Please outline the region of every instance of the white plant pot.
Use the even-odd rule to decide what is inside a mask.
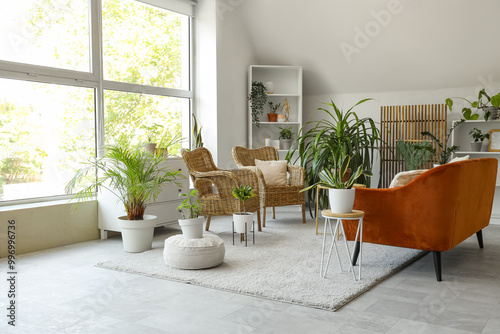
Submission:
[[[348,213],[352,212],[353,207],[354,203],[355,193],[355,187],[350,189],[329,189],[329,198],[330,210],[334,213]]]
[[[474,152],[480,152],[482,147],[482,142],[471,142],[471,150]]]
[[[157,144],[155,143],[145,143],[147,144],[143,144],[143,146],[144,150],[150,153],[155,154],[155,152]]]
[[[205,220],[204,216],[200,216],[196,218],[186,219],[179,219],[178,221],[183,233],[184,239],[188,240],[191,239],[199,239],[203,237],[203,224]]]
[[[124,251],[134,253],[143,252],[152,248],[153,235],[157,217],[153,215],[144,215],[144,220],[129,220],[127,216],[118,217],[118,221],[121,231]]]
[[[252,227],[253,221],[253,213],[234,213],[233,215],[234,227],[236,233],[245,233],[245,222],[246,224],[246,233],[250,233]]]

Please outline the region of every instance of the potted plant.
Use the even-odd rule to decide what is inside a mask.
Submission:
[[[127,213],[127,216],[117,217],[121,229],[124,251],[129,252],[140,252],[150,249],[152,245],[153,234],[156,223],[156,216],[145,214],[146,208],[150,202],[155,200],[161,192],[164,185],[175,182],[180,171],[171,169],[164,165],[165,158],[159,155],[155,155],[145,151],[139,147],[131,148],[127,146],[109,145],[104,147],[104,155],[98,158],[94,158],[87,163],[85,167],[79,169],[66,186],[66,191],[69,193],[85,180],[90,173],[94,176],[97,170],[98,178],[92,178],[91,183],[76,193],[72,199],[89,200],[99,191],[103,188],[108,190],[112,193],[122,202]]]
[[[343,152],[341,152],[339,156],[333,159],[335,162],[331,171],[327,169],[322,170],[319,175],[320,181],[302,190],[305,191],[314,188],[319,185],[328,188],[328,195],[330,207],[330,210],[335,213],[351,213],[353,208],[355,195],[354,183],[361,175],[372,176],[371,172],[364,170],[362,165],[359,165],[356,171],[347,178],[345,177],[351,158],[351,157]]]
[[[277,116],[278,116],[276,112],[277,110],[281,105],[280,103],[276,104],[274,104],[271,100],[268,104],[270,109],[270,113],[268,113],[268,118],[270,122],[276,122],[277,120]]]
[[[248,185],[242,186],[237,187],[233,189],[233,196],[238,199],[242,201],[243,205],[243,212],[237,213],[233,213],[233,217],[235,232],[240,233],[247,233],[250,229],[253,224],[253,213],[247,213],[245,207],[245,201],[249,199],[254,197],[255,195],[251,186]]]
[[[293,133],[291,129],[294,127],[284,128],[280,127],[279,129],[281,130],[280,133],[279,139],[281,140],[281,144],[280,145],[282,150],[288,150],[291,148],[293,141]]]
[[[406,142],[402,140],[398,140],[396,144],[397,154],[399,156],[405,161],[405,170],[409,171],[418,169],[421,165],[429,161],[434,151],[432,147],[430,142],[426,141],[418,142]]]
[[[251,91],[248,97],[250,103],[252,118],[252,123],[259,127],[260,123],[259,117],[263,114],[265,105],[267,100],[267,90],[265,86],[262,82],[253,81],[252,84]]]
[[[164,126],[157,124],[156,123],[150,126],[144,125],[140,128],[146,131],[147,142],[143,144],[144,149],[149,152],[153,154],[155,154],[157,143],[155,142],[154,141],[158,134],[158,130]]]
[[[346,111],[340,110],[333,101],[324,104],[333,108],[332,112],[324,108],[318,108],[318,111],[326,113],[325,117],[320,116],[321,120],[308,122],[300,129],[296,147],[288,151],[286,158],[290,162],[293,158],[305,169],[305,180],[307,185],[314,185],[320,180],[319,175],[322,170],[330,170],[334,164],[334,157],[339,155],[342,150],[350,157],[350,166],[351,170],[357,170],[360,165],[365,170],[371,170],[374,161],[375,151],[379,149],[380,133],[374,121],[370,118],[361,118],[352,110],[357,106],[372,99],[363,99]],[[309,189],[306,200],[309,204],[311,215],[315,212],[316,204],[316,191]],[[325,191],[320,190],[318,207],[326,207],[328,199]],[[363,183],[369,186],[369,180],[362,174],[359,178],[358,183]]]
[[[197,189],[192,189],[189,194],[180,194],[179,197],[185,198],[181,204],[177,208],[177,210],[181,210],[183,218],[178,220],[178,221],[183,233],[184,239],[197,239],[203,237],[203,228],[204,216],[199,216],[203,205],[197,197]]]
[[[489,139],[489,135],[488,133],[484,134],[479,129],[475,128],[473,128],[469,133],[472,137],[474,140],[471,144],[471,150],[475,152],[477,152],[481,151],[482,145],[484,139]]]
[[[499,113],[500,109],[500,93],[490,97],[486,92],[484,88],[479,92],[477,101],[471,101],[465,98],[459,97],[447,98],[445,101],[451,112],[453,105],[453,98],[457,98],[463,100],[467,102],[469,106],[462,109],[463,118],[466,120],[476,120],[479,118],[479,114],[476,113],[481,108],[484,112],[484,118],[487,122],[489,118],[494,119],[498,119],[500,115]],[[475,109],[473,113],[473,109]]]
[[[430,138],[435,141],[439,149],[438,152],[439,160],[439,164],[434,164],[437,165],[442,164],[446,164],[449,160],[453,153],[459,149],[459,146],[453,145],[449,147],[445,147],[438,138],[429,132],[425,131],[420,133],[422,134],[420,135],[432,137]],[[466,120],[462,119],[458,121],[450,128],[446,137],[446,142],[444,143],[449,143],[449,138],[454,129]]]

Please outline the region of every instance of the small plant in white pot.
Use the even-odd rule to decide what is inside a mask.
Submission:
[[[188,240],[191,239],[198,239],[203,237],[203,230],[204,216],[199,216],[203,205],[197,197],[197,189],[192,189],[189,194],[180,194],[179,197],[183,197],[185,198],[181,204],[176,208],[182,211],[183,219],[178,220],[183,233],[184,239]]]
[[[478,152],[481,151],[482,145],[484,139],[489,139],[489,133],[483,134],[482,131],[476,128],[473,128],[469,133],[475,141],[471,142],[471,147],[472,151]]]
[[[236,198],[241,200],[243,204],[243,212],[237,213],[233,213],[233,217],[235,232],[240,233],[245,233],[249,232],[251,227],[253,223],[253,213],[247,213],[245,206],[245,201],[249,199],[254,197],[253,189],[248,185],[243,186],[243,185],[233,189],[233,196]]]
[[[95,193],[103,188],[108,190],[116,196],[124,205],[127,215],[117,218],[121,230],[124,250],[128,252],[142,252],[151,248],[152,244],[154,229],[156,225],[156,216],[145,214],[146,207],[152,201],[156,200],[165,184],[174,183],[180,171],[172,169],[165,165],[164,157],[147,152],[139,147],[133,148],[117,145],[109,145],[104,147],[104,155],[98,158],[94,158],[87,163],[85,167],[81,168],[69,182],[66,187],[66,191],[70,193],[84,181],[88,179],[88,175],[94,175],[91,182],[81,190],[77,192],[72,199],[90,200],[94,197]],[[98,177],[94,178],[97,172]]]
[[[320,172],[319,176],[320,181],[302,190],[303,192],[320,185],[329,189],[329,198],[330,210],[335,213],[351,213],[353,208],[355,195],[355,190],[353,186],[356,180],[362,175],[371,176],[372,173],[363,169],[363,165],[360,165],[357,170],[348,177],[344,177],[350,162],[350,156],[343,153],[341,153],[338,159],[333,158],[334,164],[331,171],[326,169]]]
[[[280,127],[280,134],[279,138],[281,141],[280,145],[282,150],[288,150],[291,148],[293,141],[293,135],[292,128],[294,127],[284,128]]]

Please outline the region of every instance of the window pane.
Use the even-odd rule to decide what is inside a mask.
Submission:
[[[3,0],[0,16],[0,59],[10,61],[90,72],[88,0]]]
[[[170,88],[189,89],[189,17],[133,1],[125,0],[103,0],[103,37],[104,79],[108,80]]]
[[[95,154],[94,135],[94,94],[92,89],[0,79],[0,200],[12,200],[65,194],[64,188],[68,180],[72,178],[76,170],[81,167],[80,162],[87,160]]]
[[[157,144],[158,148],[164,148],[169,142],[173,141],[176,143],[168,148],[168,154],[179,156],[181,147],[180,138],[187,138],[188,134],[182,134],[182,117],[189,115],[189,100],[187,99],[114,91],[105,91],[104,97],[105,107],[105,140],[106,144],[128,143],[132,146],[145,144],[149,142]]]

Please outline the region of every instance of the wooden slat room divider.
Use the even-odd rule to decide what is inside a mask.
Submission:
[[[404,170],[404,162],[396,159],[396,144],[398,140],[401,140],[413,142],[426,140],[432,143],[433,146],[436,150],[437,146],[428,136],[422,136],[420,132],[427,131],[433,134],[445,145],[446,136],[447,108],[446,104],[434,104],[432,105],[383,106],[381,108],[381,131],[382,141],[381,148],[382,172],[381,187],[387,188],[396,174]],[[433,163],[438,163],[438,157],[434,154],[430,161],[421,168],[431,168]]]

